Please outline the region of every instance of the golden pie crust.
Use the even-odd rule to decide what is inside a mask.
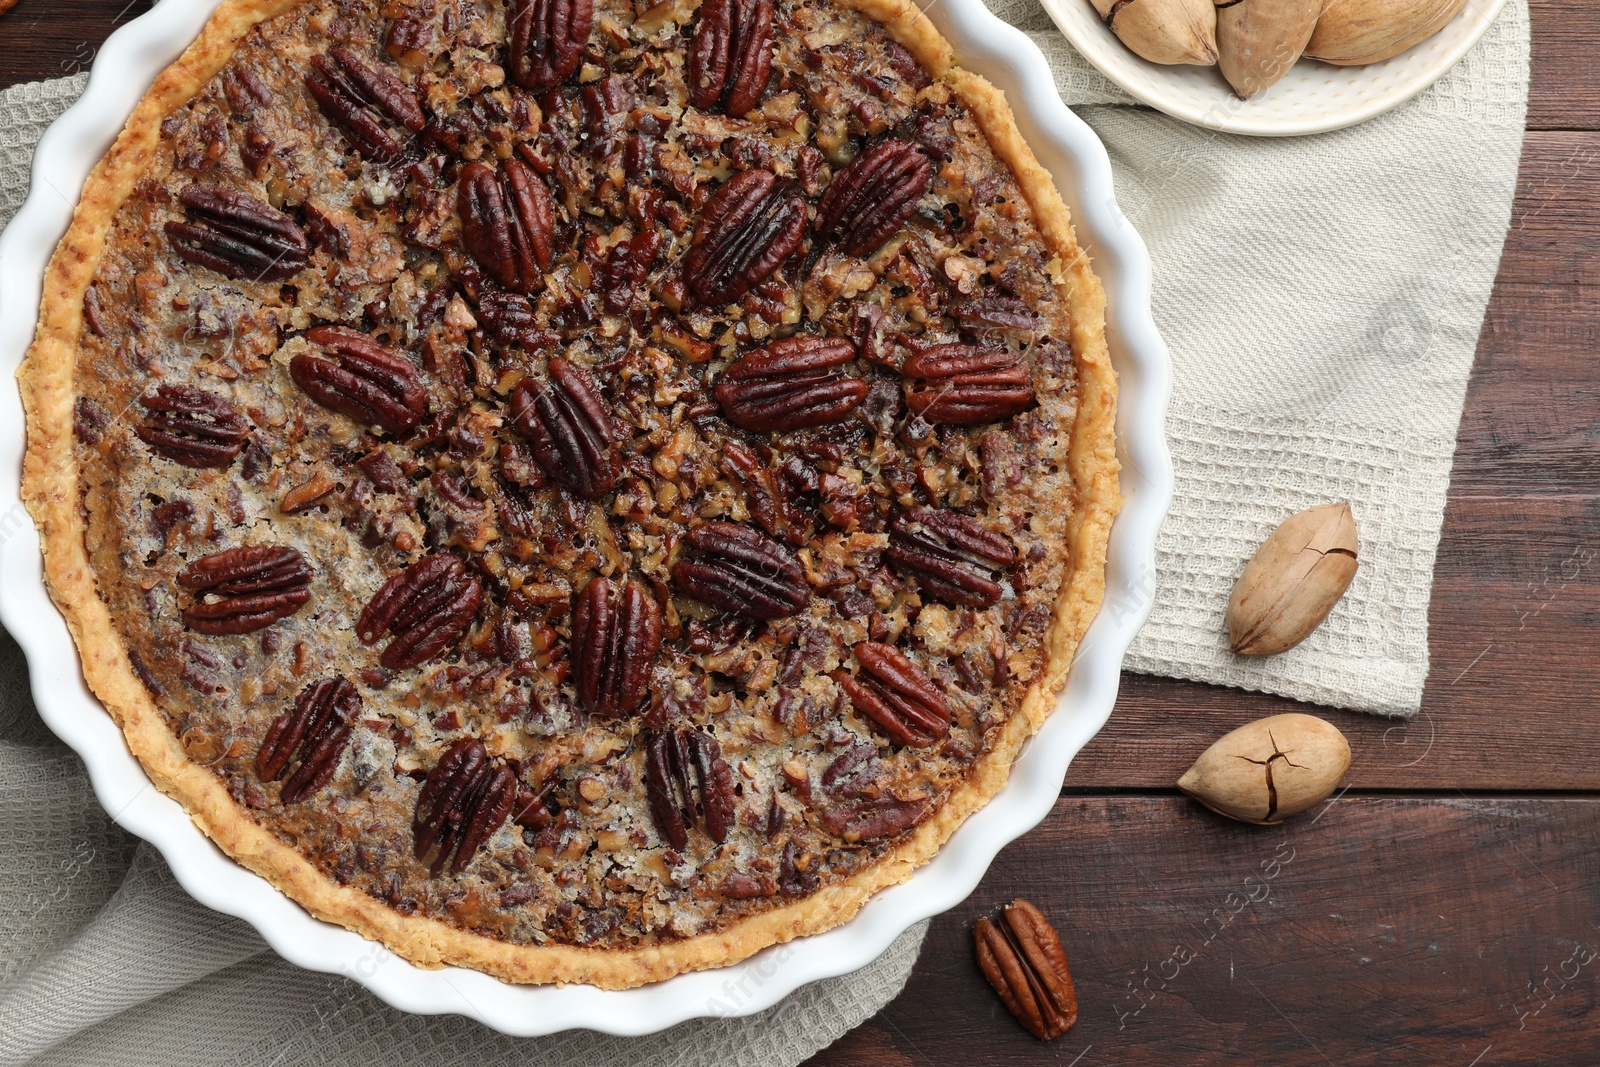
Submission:
[[[1104,291],[1077,243],[1062,197],[1021,137],[1003,93],[958,65],[952,47],[910,0],[839,0],[880,22],[932,77],[950,86],[980,126],[995,154],[1011,168],[1049,250],[1059,258],[1058,285],[1071,311],[1071,351],[1078,375],[1079,406],[1071,437],[1070,466],[1078,497],[1064,540],[1069,563],[1044,640],[1048,661],[994,744],[938,809],[871,866],[800,899],[742,919],[725,928],[639,948],[512,944],[421,915],[405,915],[357,888],[341,886],[250,816],[215,774],[191,760],[136,672],[106,603],[101,599],[85,543],[86,527],[73,444],[74,374],[85,299],[114,217],[159,150],[162,120],[189,101],[231,57],[240,39],[259,23],[295,7],[298,0],[227,0],[180,59],[160,75],[86,184],[72,223],[48,267],[36,339],[19,373],[28,428],[23,497],[41,532],[48,586],[78,645],[87,682],[123,730],[129,746],[159,789],[185,806],[198,826],[232,857],[275,885],[316,916],[373,938],[419,966],[467,966],[516,983],[584,982],[605,988],[626,988],[740,961],[765,947],[828,929],[849,920],[876,891],[909,879],[969,816],[999,791],[1020,748],[1053,709],[1078,643],[1102,603],[1107,537],[1120,503],[1113,423],[1117,388],[1104,337]]]

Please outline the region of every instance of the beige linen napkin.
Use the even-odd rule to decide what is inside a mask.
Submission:
[[[1526,0],[1516,0],[1482,44],[1434,89],[1400,111],[1341,134],[1290,141],[1252,141],[1205,133],[1136,107],[1073,54],[1032,0],[993,0],[1001,14],[1030,32],[1049,57],[1065,96],[1108,143],[1122,205],[1149,242],[1156,266],[1157,318],[1173,351],[1178,382],[1168,431],[1178,465],[1178,497],[1160,546],[1157,607],[1129,662],[1137,670],[1245,686],[1398,714],[1415,710],[1426,668],[1426,610],[1451,452],[1478,328],[1508,215],[1526,99]],[[752,1020],[689,1022],[655,1037],[630,1041],[579,1033],[529,1040],[506,1039],[464,1019],[410,1016],[389,1008],[348,979],[300,970],[274,956],[246,924],[198,905],[178,887],[158,856],[112,824],[95,802],[78,759],[52,739],[34,714],[20,652],[0,637],[0,1062],[70,1065],[377,1064],[795,1064],[876,1012],[903,988],[927,928],[920,923],[857,975],[813,984]],[[1340,495],[1354,500],[1363,533],[1363,570],[1346,602],[1307,646],[1265,665],[1232,662],[1219,640],[1222,605],[1238,565],[1283,514]],[[25,196],[32,148],[45,127],[83,91],[82,75],[0,92],[0,222],[7,221]]]
[[[1112,158],[1118,201],[1150,248],[1155,274],[1154,315],[1173,356],[1175,385],[1167,430],[1176,470],[1175,501],[1158,543],[1155,608],[1125,662],[1134,671],[1266,691],[1324,704],[1398,716],[1417,713],[1428,668],[1428,605],[1455,440],[1479,332],[1510,217],[1526,113],[1529,38],[1526,0],[1513,0],[1466,59],[1410,104],[1348,130],[1312,137],[1273,140],[1220,135],[1139,108],[1077,55],[1034,0],[987,0],[997,14],[1028,32],[1048,57],[1066,102],[1099,133]],[[1228,594],[1244,562],[1283,517],[1338,498],[1351,501],[1360,531],[1360,570],[1348,594],[1316,634],[1288,654],[1257,660],[1230,655],[1222,621]]]

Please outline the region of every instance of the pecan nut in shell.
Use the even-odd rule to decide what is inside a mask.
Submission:
[[[436,552],[390,577],[379,589],[357,620],[357,635],[364,645],[373,645],[386,633],[392,637],[380,656],[380,665],[393,670],[414,668],[445,652],[468,628],[482,600],[482,583],[478,577],[467,573],[464,563],[457,556]]]
[[[589,713],[604,718],[617,718],[633,712],[643,701],[662,635],[662,615],[659,603],[636,581],[625,581],[620,587],[605,577],[595,577],[579,593],[573,609],[572,640],[575,686],[580,706]]]
[[[397,158],[405,148],[406,140],[395,134],[395,125],[411,134],[422,132],[428,120],[415,95],[398,77],[386,70],[369,66],[343,45],[333,45],[325,55],[311,58],[312,72],[305,76],[306,88],[325,116],[344,133],[352,146],[363,158],[382,163]]]
[[[310,249],[305,233],[290,217],[270,205],[231,188],[219,185],[199,183],[188,186],[178,195],[190,221],[165,223],[164,231],[173,250],[186,261],[209,268],[231,279],[253,281],[284,281],[306,266]]]
[[[796,614],[806,608],[810,593],[802,565],[790,550],[749,526],[715,520],[693,528],[684,536],[684,542],[698,553],[694,558],[682,559],[672,565],[671,576],[678,589],[689,596],[727,612],[767,622]]]
[[[1059,1037],[1074,1025],[1077,1017],[1077,1001],[1068,965],[1058,934],[1037,907],[1020,897],[1004,908],[998,920],[980,919],[973,929],[979,966],[1010,1012],[1029,1033],[1043,1041]]]
[[[536,94],[555,88],[579,69],[594,20],[594,0],[509,0],[506,10],[508,64],[513,82]]]
[[[426,861],[431,855],[430,874],[436,877],[448,866],[453,874],[464,871],[481,845],[503,825],[512,811],[518,791],[515,775],[507,766],[493,764],[481,740],[463,739],[454,743],[429,773],[418,798],[413,825],[415,856]]]
[[[153,450],[168,459],[191,468],[227,468],[242,449],[250,433],[250,425],[225,398],[191,386],[164,383],[153,393],[140,399],[139,403],[147,413],[144,423],[135,428],[135,434]]]
[[[775,14],[774,0],[708,0],[699,7],[698,19],[685,64],[691,105],[702,110],[719,110],[740,119],[758,106],[770,76]]]
[[[486,163],[471,162],[462,169],[457,191],[457,209],[461,220],[462,242],[469,254],[502,288],[526,295],[538,292],[543,286],[543,272],[550,269],[554,252],[554,217],[550,193],[542,178],[522,160],[513,158],[506,160],[498,172]]]
[[[559,356],[548,360],[548,378],[525,377],[512,392],[509,408],[512,428],[528,441],[534,460],[549,477],[586,499],[597,499],[614,489],[622,467],[609,412],[589,374]]]
[[[857,710],[897,746],[918,748],[928,747],[946,735],[951,726],[951,710],[941,690],[924,671],[893,646],[876,642],[861,642],[854,651],[860,670],[853,675],[841,669],[832,676]]]
[[[646,789],[657,831],[676,849],[685,849],[689,841],[688,830],[698,822],[707,836],[719,845],[726,840],[734,822],[734,794],[730,769],[722,757],[719,743],[709,733],[684,725],[676,725],[653,733],[646,748]]]
[[[862,403],[869,389],[865,381],[843,375],[838,368],[856,358],[856,347],[847,339],[798,336],[776,341],[737,360],[719,375],[713,391],[728,421],[745,430],[768,433],[785,432],[839,422]]]
[[[807,223],[805,197],[798,188],[779,181],[771,171],[750,168],[729,179],[708,201],[696,226],[693,243],[684,258],[683,279],[694,297],[705,304],[718,305],[732,303],[773,274],[802,244]]]
[[[1008,349],[959,343],[933,345],[909,356],[901,370],[908,380],[907,403],[911,410],[931,424],[970,425],[1003,421],[1031,407],[1035,396],[1029,371]]]
[[[817,204],[816,232],[823,238],[837,235],[840,249],[847,255],[868,256],[890,238],[915,208],[930,186],[933,170],[930,160],[914,145],[906,140],[883,140],[860,154],[837,174]]]
[[[986,528],[975,519],[948,511],[930,508],[916,508],[899,514],[892,523],[884,559],[899,575],[916,581],[923,592],[947,603],[976,608],[992,607],[1004,594],[998,578],[1017,563],[1015,547],[1005,537]]]
[[[362,701],[354,686],[344,677],[336,676],[315,682],[302,690],[291,708],[278,717],[269,728],[257,755],[255,766],[261,782],[269,782],[281,778],[293,760],[298,759],[299,764],[282,785],[279,799],[286,804],[294,803],[323,787],[334,774],[351,735],[352,725],[362,710]]]
[[[213,635],[252,633],[296,612],[309,600],[310,568],[298,550],[284,546],[252,545],[221,550],[189,563],[176,577],[180,586],[196,594],[195,602],[183,610],[184,622],[193,631]]]
[[[306,331],[306,340],[320,347],[321,353],[303,352],[290,359],[290,376],[300,389],[322,406],[368,426],[377,427],[390,434],[403,434],[415,428],[427,412],[427,393],[414,363],[362,332],[343,326],[322,326]]]

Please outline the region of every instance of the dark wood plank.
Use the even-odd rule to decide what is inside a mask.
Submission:
[[[1531,74],[1528,124],[1530,129],[1600,129],[1600,66],[1594,62],[1594,46],[1600,39],[1600,6],[1571,0],[1530,0],[1531,40]]]
[[[66,76],[88,69],[105,38],[118,27],[148,10],[152,0],[22,0],[0,19],[0,88],[27,81]]]
[[[1307,708],[1282,698],[1136,676],[1124,676],[1122,695],[1108,725],[1075,761],[1066,778],[1067,787],[1170,787],[1195,756],[1225,730],[1271,713],[1309,709],[1336,724],[1352,742],[1353,762],[1349,782],[1361,788],[1419,789],[1578,790],[1600,786],[1600,658],[1600,547],[1593,538],[1600,521],[1600,496],[1539,496],[1530,498],[1456,497],[1450,501],[1436,575],[1431,621],[1432,667],[1421,716],[1409,724],[1338,710]]]
[[[1065,798],[1042,827],[1004,852],[969,902],[935,921],[909,986],[886,1010],[815,1058],[814,1065],[1077,1064],[1128,1067],[1208,1063],[1272,1064],[1279,1067],[1406,1063],[1577,1066],[1595,1063],[1595,1012],[1600,1003],[1600,800],[1345,798],[1280,828],[1233,825],[1179,798]],[[1079,1001],[1080,1021],[1063,1039],[1042,1046],[1015,1025],[985,984],[973,961],[969,927],[976,917],[1019,894],[1033,900],[1057,923],[1070,959]]]

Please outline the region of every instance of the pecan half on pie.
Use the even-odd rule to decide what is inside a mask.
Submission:
[[[1057,195],[994,88],[954,64],[949,47],[908,0],[231,0],[153,88],[94,175],[48,276],[39,334],[22,376],[29,414],[26,498],[44,533],[50,588],[77,635],[87,677],[152,777],[226,850],[309,908],[427,966],[456,962],[516,981],[630,986],[737,960],[764,946],[845,922],[875,890],[904,879],[1001,786],[1020,745],[1043,721],[1102,593],[1106,534],[1118,503],[1102,294]]]

